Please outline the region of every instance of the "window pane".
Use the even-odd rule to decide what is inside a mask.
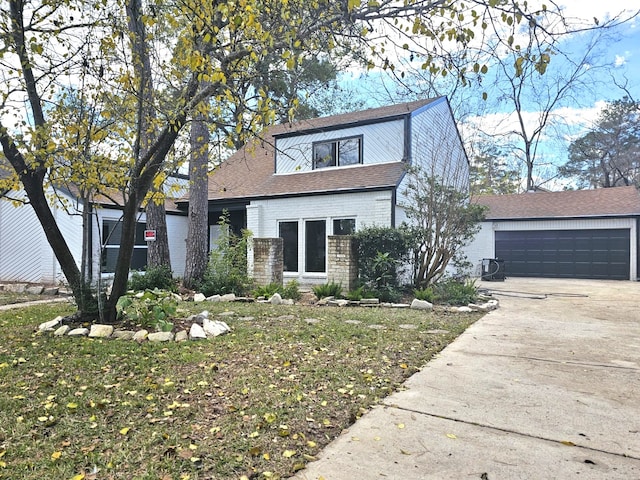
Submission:
[[[355,233],[355,219],[334,219],[333,222],[333,235],[350,235]]]
[[[335,142],[329,142],[327,143],[319,143],[313,145],[313,158],[314,168],[323,168],[336,165],[335,150]]]
[[[309,221],[305,222],[305,249],[306,257],[305,270],[308,272],[325,272],[326,230],[325,220],[319,220],[317,221]]]
[[[120,243],[122,230],[121,226],[121,222],[112,220],[103,220],[103,245],[119,245]]]
[[[298,272],[298,222],[280,222],[279,227],[279,234],[283,241],[283,254],[284,272]]]
[[[360,163],[360,141],[359,137],[354,139],[349,139],[339,141],[339,165],[352,165]]]

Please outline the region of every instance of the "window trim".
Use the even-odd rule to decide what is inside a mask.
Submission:
[[[331,168],[358,165],[363,163],[363,135],[353,135],[355,136],[350,136],[312,142],[312,170],[321,170],[325,168]],[[340,143],[349,140],[358,140],[358,163],[350,163],[346,165],[341,165],[340,160]],[[315,155],[317,146],[322,145],[327,145],[328,143],[332,148],[332,156],[335,163],[334,165],[322,166],[318,167]]]

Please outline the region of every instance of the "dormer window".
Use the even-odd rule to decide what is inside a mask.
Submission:
[[[352,165],[362,163],[362,136],[322,142],[317,142],[313,143],[313,169],[319,169],[329,167]]]

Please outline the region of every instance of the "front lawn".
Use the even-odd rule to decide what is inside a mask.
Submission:
[[[476,314],[429,313],[407,310],[260,305],[258,304],[184,303],[192,313],[208,309],[210,318],[228,309],[236,314],[225,318],[233,333],[207,341],[158,344],[48,336],[33,332],[41,322],[72,312],[70,305],[54,304],[0,312],[0,479],[176,479],[276,479],[291,476],[365,411],[395,389],[480,316]]]

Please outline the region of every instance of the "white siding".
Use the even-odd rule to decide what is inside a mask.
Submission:
[[[391,192],[365,192],[355,193],[289,198],[261,200],[255,201],[247,208],[247,227],[256,238],[275,238],[279,236],[278,225],[280,221],[299,221],[298,232],[298,264],[301,270],[304,268],[305,250],[304,227],[304,220],[327,220],[327,235],[332,235],[333,219],[356,218],[356,231],[366,226],[391,226]],[[285,280],[296,278],[303,284],[322,283],[327,280],[326,273],[302,273],[298,274],[285,273]]]
[[[613,218],[611,219],[582,219],[548,220],[510,221],[483,222],[481,230],[470,244],[466,247],[465,252],[468,258],[474,265],[474,274],[479,276],[481,272],[481,258],[495,258],[495,231],[519,231],[542,230],[568,230],[591,229],[630,229],[630,267],[629,278],[634,281],[637,277],[637,243],[638,233],[635,219],[629,218]]]
[[[27,205],[15,205],[3,199],[0,203],[0,280],[20,282],[55,284],[64,280],[58,263],[49,245],[43,230],[31,206]],[[53,212],[59,226],[74,256],[80,257],[78,244],[81,248],[81,219],[77,216],[70,216],[62,208],[55,208]],[[13,196],[22,194],[18,193]]]
[[[326,141],[362,135],[363,163],[368,164],[394,162],[402,160],[404,156],[404,122],[400,120],[372,124],[318,133],[304,134],[297,136],[281,138],[276,139],[276,173],[308,172],[312,170],[312,143],[322,141]]]

